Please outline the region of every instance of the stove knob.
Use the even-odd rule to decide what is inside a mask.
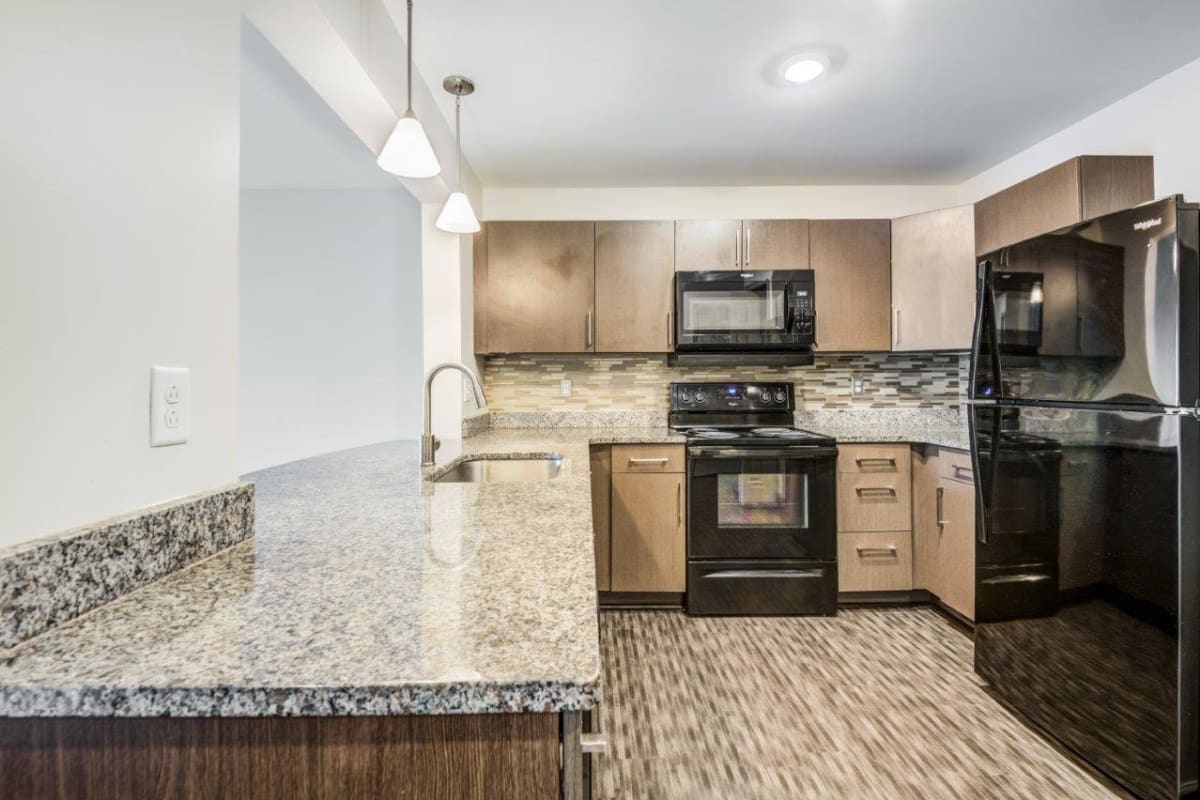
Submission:
[[[707,401],[707,396],[705,392],[701,390],[697,390],[695,393],[695,403],[703,403]]]
[[[786,402],[787,398],[787,394],[784,390],[780,390],[775,393],[775,399],[778,403],[782,403]]]
[[[691,396],[685,391],[679,393],[679,398],[683,404],[689,404],[689,405],[693,402]]]
[[[771,393],[767,388],[763,387],[758,390],[761,402],[767,403],[771,403]]]

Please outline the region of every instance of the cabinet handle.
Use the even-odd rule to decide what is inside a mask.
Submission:
[[[863,457],[861,458],[855,458],[856,464],[860,467],[870,463],[880,463],[890,465],[894,467],[897,466],[897,460],[893,457]]]
[[[736,270],[740,265],[740,251],[741,247],[740,240],[740,224],[735,227],[735,258],[733,266]]]
[[[899,346],[901,342],[901,310],[897,307],[894,312],[895,320],[894,324],[895,330],[895,346]]]
[[[585,346],[591,349],[594,345],[594,327],[593,323],[594,315],[593,311],[589,310],[585,316]]]
[[[627,460],[629,465],[646,464],[661,464],[665,465],[669,461],[669,457],[639,458],[635,458],[631,457]]]
[[[667,347],[668,351],[673,350],[673,335],[672,316],[672,312],[668,311],[666,315],[667,329]]]
[[[972,469],[958,464],[954,464],[953,467],[955,477],[964,477],[974,479],[974,473]]]
[[[744,256],[743,260],[744,266],[749,267],[751,260],[751,230],[748,226],[745,230],[744,242],[745,240],[744,249]]]
[[[863,556],[873,554],[883,554],[893,556],[897,554],[897,547],[893,545],[887,546],[856,546],[856,550],[859,556]]]
[[[677,511],[677,527],[682,527],[682,482],[677,483],[677,495],[676,499]]]
[[[887,494],[893,496],[897,496],[897,490],[893,487],[856,487],[856,492],[859,496],[863,496],[875,494]]]
[[[938,527],[941,528],[947,523],[943,516],[944,488],[942,487],[937,487],[936,494],[936,505],[935,520]]]

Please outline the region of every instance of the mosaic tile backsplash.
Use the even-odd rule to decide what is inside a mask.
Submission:
[[[483,365],[484,381],[491,412],[643,410],[667,413],[670,383],[688,381],[790,381],[795,385],[798,408],[960,408],[968,373],[967,355],[934,353],[883,353],[879,354],[817,355],[812,367],[703,368],[670,366],[665,356],[521,356],[511,355],[487,357]],[[862,376],[866,391],[860,396],[851,395],[851,377]],[[560,379],[569,378],[572,383],[572,397],[560,397]]]

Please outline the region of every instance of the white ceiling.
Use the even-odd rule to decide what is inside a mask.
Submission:
[[[445,75],[458,71],[477,81],[478,93],[464,100],[464,153],[487,186],[589,186],[958,183],[1199,56],[1200,2],[1187,0],[609,0],[415,0],[417,69],[435,89]],[[807,86],[776,86],[770,67],[781,55],[814,45],[825,47],[834,61],[832,73]],[[403,0],[386,0],[395,19],[403,20]],[[442,109],[452,121],[453,101],[446,95]],[[1171,120],[1146,120],[1147,125],[1171,124]]]
[[[396,178],[378,168],[374,155],[312,88],[253,26],[243,20],[241,42],[240,186],[243,190],[272,189],[403,188]]]

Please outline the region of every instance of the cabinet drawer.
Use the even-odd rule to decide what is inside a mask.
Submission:
[[[853,475],[844,473],[838,476],[838,531],[884,531],[911,530],[911,487],[908,473]]]
[[[641,472],[660,473],[684,472],[684,447],[680,445],[613,445],[612,450],[612,472],[617,473]]]
[[[941,478],[974,484],[974,473],[970,454],[964,451],[945,449],[941,449],[939,456]]]
[[[839,592],[886,591],[912,590],[912,548],[911,533],[907,531],[898,532],[840,533],[838,539],[838,552]]]
[[[839,445],[838,471],[844,473],[856,473],[877,475],[892,474],[908,474],[910,470],[910,446],[906,444],[894,445],[873,445]]]

